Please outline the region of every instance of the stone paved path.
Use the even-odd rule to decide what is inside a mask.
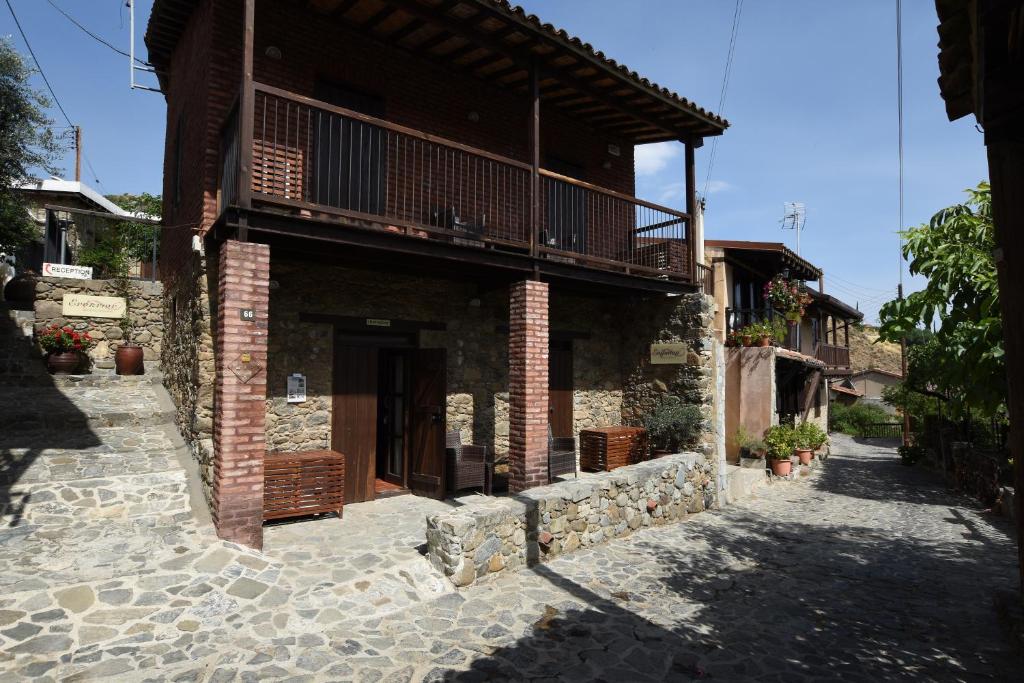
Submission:
[[[268,528],[265,554],[218,541],[188,510],[185,473],[159,445],[163,428],[143,419],[130,443],[91,424],[87,414],[75,439],[60,435],[51,448],[27,438],[2,453],[20,464],[6,471],[56,473],[56,479],[33,477],[4,488],[0,549],[0,680],[234,681],[605,680],[875,680],[897,678],[952,680],[1015,680],[1020,664],[1007,650],[990,605],[993,592],[1015,588],[1014,548],[1005,527],[963,499],[947,494],[924,473],[899,466],[892,449],[859,445],[840,437],[828,465],[801,482],[777,484],[722,512],[705,513],[459,592],[439,580],[418,552],[417,525],[439,502],[407,497],[347,508],[346,517]],[[135,466],[123,472],[88,470],[88,462],[109,457]],[[139,403],[159,413],[156,397],[142,388]],[[69,402],[88,414],[88,402]],[[75,466],[60,470],[63,457]]]

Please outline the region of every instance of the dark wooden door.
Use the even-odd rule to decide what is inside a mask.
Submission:
[[[408,420],[408,371],[409,352],[403,349],[380,349],[380,369],[377,432],[377,477],[398,486],[406,487],[406,462],[405,458]]]
[[[313,195],[316,203],[371,214],[383,214],[384,202],[386,151],[383,129],[371,124],[331,113],[317,111],[313,122],[316,156]],[[339,84],[319,81],[314,86],[314,98],[333,105],[378,118],[384,116],[384,101],[377,96],[358,92]]]
[[[409,456],[409,488],[415,493],[440,499],[445,495],[445,421],[446,399],[446,353],[444,349],[414,349],[411,354],[411,379],[410,396],[411,402]]]
[[[544,236],[545,246],[583,254],[586,253],[587,221],[586,191],[582,188],[560,180],[545,177],[547,201],[547,230]],[[546,168],[561,175],[583,181],[584,172],[583,167],[549,156],[546,160]]]
[[[378,387],[378,349],[371,347],[335,345],[332,420],[332,449],[345,454],[345,504],[372,500],[375,496]]]
[[[554,436],[565,437],[573,435],[573,365],[572,342],[568,340],[552,340],[550,344],[549,357],[549,421]]]

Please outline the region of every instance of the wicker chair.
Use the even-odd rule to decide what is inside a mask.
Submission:
[[[484,495],[491,495],[494,466],[493,457],[488,457],[488,452],[486,446],[464,445],[461,441],[461,435],[459,431],[454,431],[446,433],[447,470],[449,481],[449,490],[453,492],[468,488],[482,487]]]
[[[548,431],[549,455],[549,481],[558,476],[571,473],[578,478],[578,473],[576,465],[576,439],[572,437],[554,437],[549,424]]]

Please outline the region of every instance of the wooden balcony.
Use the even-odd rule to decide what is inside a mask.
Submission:
[[[337,230],[377,231],[412,240],[443,243],[465,249],[467,261],[483,251],[520,255],[538,262],[579,267],[707,288],[711,287],[710,270],[695,271],[688,214],[450,140],[259,83],[253,83],[251,128],[234,114],[222,129],[219,203],[221,212],[238,206],[273,211],[336,225]]]
[[[850,351],[848,347],[823,343],[819,343],[816,348],[815,357],[824,363],[828,368],[850,368]]]

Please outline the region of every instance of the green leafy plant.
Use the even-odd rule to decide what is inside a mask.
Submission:
[[[827,442],[828,438],[827,433],[815,423],[807,421],[801,424],[795,429],[797,436],[797,447],[815,449],[819,448]]]
[[[771,459],[780,460],[788,459],[793,454],[795,439],[794,428],[789,425],[783,424],[775,425],[767,429],[764,434],[764,443],[766,447],[768,457]]]
[[[679,451],[681,447],[694,444],[705,427],[705,421],[698,406],[683,403],[677,396],[667,396],[662,398],[644,418],[643,423],[652,447],[659,450]]]
[[[915,464],[925,455],[926,449],[922,446],[911,445],[913,446],[901,446],[898,448],[898,452],[902,465],[911,466]]]
[[[735,436],[735,441],[738,447],[752,457],[763,457],[766,449],[764,441],[752,434],[741,424],[737,430]]]
[[[868,403],[858,403],[851,405],[846,405],[836,402],[830,405],[830,426],[832,430],[855,436],[863,432],[866,425],[876,423],[891,422],[896,418],[880,406]]]

